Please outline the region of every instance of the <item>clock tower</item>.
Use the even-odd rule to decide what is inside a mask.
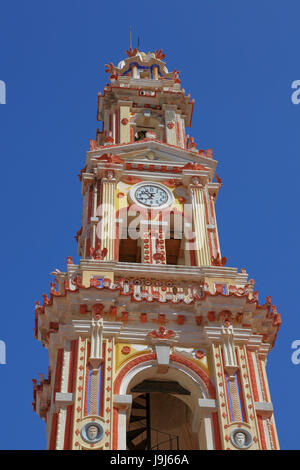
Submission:
[[[269,297],[260,305],[253,278],[249,280],[245,270],[227,266],[225,257],[221,255],[215,210],[215,204],[222,182],[215,173],[217,164],[210,149],[199,149],[193,138],[185,133],[191,124],[194,102],[182,87],[178,71],[168,71],[162,50],[147,54],[131,48],[119,65],[105,65],[110,81],[98,95],[97,118],[103,124],[90,144],[84,166],[79,175],[83,200],[82,225],[76,236],[80,260],[78,265],[68,256],[66,272],[54,270],[49,295],[43,294],[43,303],[35,302],[35,336],[49,352],[49,376],[34,382],[34,410],[46,422],[47,449],[132,450],[279,449],[266,371],[266,358],[275,341],[281,320]]]

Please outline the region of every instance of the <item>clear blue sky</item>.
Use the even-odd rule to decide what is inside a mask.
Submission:
[[[55,267],[65,271],[66,255],[78,260],[74,235],[81,225],[82,202],[77,174],[83,166],[89,138],[95,138],[97,93],[107,82],[103,64],[122,60],[129,42],[129,25],[132,25],[134,46],[141,35],[141,49],[147,51],[163,48],[168,68],[180,70],[183,87],[196,101],[191,132],[200,148],[212,147],[219,164],[217,172],[224,182],[217,201],[217,214],[223,255],[228,257],[228,266],[244,267],[256,281],[261,304],[269,294],[282,316],[283,323],[274,349],[268,358],[268,373],[280,442],[283,449],[300,449],[299,425],[300,407],[298,395],[300,367],[291,363],[291,342],[300,338],[299,275],[299,250],[297,245],[300,237],[299,209],[300,135],[300,106],[291,103],[291,83],[300,78],[299,57],[299,25],[300,1],[251,0],[173,1],[117,1],[110,8],[110,2],[91,0],[26,0],[9,0],[0,4],[0,79],[7,84],[7,105],[0,105],[0,132],[2,223],[1,238],[2,262],[0,339],[7,344],[7,365],[0,365],[0,389],[1,449],[45,449],[44,423],[32,411],[32,380],[40,372],[47,374],[48,354],[33,337],[34,303],[45,292],[49,292],[50,273]],[[15,433],[17,423],[24,432]]]

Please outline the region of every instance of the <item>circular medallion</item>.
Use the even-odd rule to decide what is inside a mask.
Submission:
[[[81,431],[81,435],[83,439],[87,442],[92,443],[96,443],[100,441],[103,437],[104,435],[104,431],[103,427],[99,423],[91,421],[87,423],[82,427]]]
[[[253,441],[251,433],[247,430],[242,428],[235,428],[230,434],[230,440],[232,444],[236,447],[240,449],[246,449],[250,447]]]

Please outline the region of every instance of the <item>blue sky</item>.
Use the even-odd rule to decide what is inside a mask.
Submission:
[[[77,175],[83,166],[89,138],[95,138],[97,94],[107,82],[104,63],[121,61],[129,44],[129,25],[132,25],[134,47],[140,35],[142,51],[164,49],[168,69],[179,69],[183,87],[196,101],[190,133],[201,148],[213,147],[215,159],[219,162],[217,174],[224,180],[216,205],[222,252],[228,259],[228,266],[245,267],[260,293],[260,303],[270,294],[282,317],[283,323],[274,348],[268,358],[268,373],[280,442],[282,449],[300,449],[298,426],[300,411],[298,395],[300,367],[291,363],[292,341],[300,339],[299,274],[299,252],[297,244],[300,236],[299,203],[300,139],[299,135],[300,105],[291,103],[292,81],[300,79],[299,60],[299,24],[300,4],[296,1],[254,0],[164,1],[141,2],[135,1],[110,3],[93,0],[48,0],[10,0],[0,4],[0,80],[6,81],[7,103],[0,106],[0,152],[3,177],[0,185],[2,204],[2,299],[0,337],[7,346],[7,365],[0,365],[0,384],[1,449],[45,449],[44,423],[32,411],[32,378],[37,378],[39,372],[47,373],[47,351],[33,338],[34,303],[45,292],[49,292],[50,273],[55,267],[64,270],[67,255],[78,261],[74,235],[81,225],[81,202],[80,185]],[[16,422],[26,432],[15,434]]]

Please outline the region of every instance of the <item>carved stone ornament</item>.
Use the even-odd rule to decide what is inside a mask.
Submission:
[[[192,184],[196,186],[198,186],[200,183],[200,179],[196,177],[193,177],[192,180]]]
[[[230,440],[231,442],[236,448],[241,449],[245,449],[249,448],[252,444],[253,440],[251,433],[247,430],[242,428],[237,428],[233,429],[230,435]]]
[[[81,435],[83,439],[87,442],[92,443],[96,443],[100,441],[103,438],[104,434],[104,430],[101,424],[97,422],[88,422],[82,427],[81,431]]]
[[[156,330],[150,331],[148,334],[150,337],[158,339],[173,339],[175,336],[175,332],[172,330],[167,330],[163,325]]]

